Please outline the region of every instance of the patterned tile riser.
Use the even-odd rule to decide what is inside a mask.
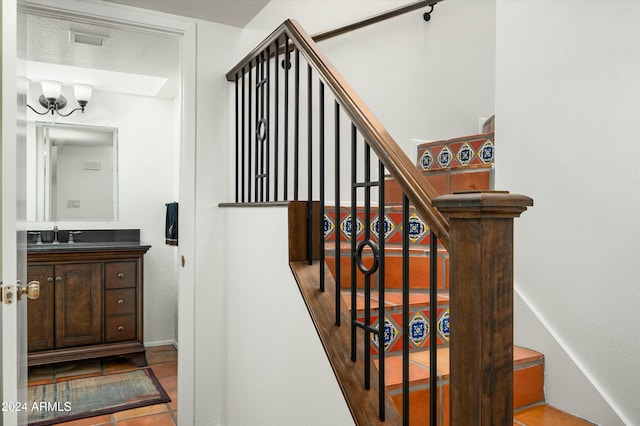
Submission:
[[[489,167],[493,164],[495,157],[495,152],[494,133],[481,134],[448,140],[425,143],[419,145],[417,152],[417,169],[430,171],[445,170],[470,169],[481,167]]]
[[[324,222],[324,233],[326,242],[334,241],[338,233],[341,242],[351,242],[351,209],[347,207],[341,207],[339,220],[336,220],[335,208],[328,205],[325,209]],[[385,213],[384,226],[385,242],[391,244],[402,244],[402,210],[397,208],[386,208]],[[429,227],[423,219],[412,208],[409,217],[409,234],[410,246],[424,246],[428,248],[430,241]],[[372,207],[368,222],[371,240],[377,243],[378,239],[379,221],[377,207]],[[365,227],[367,223],[363,208],[357,208],[356,219],[357,234],[356,241],[363,241],[365,236]]]
[[[444,141],[431,142],[419,145],[416,167],[431,185],[437,194],[441,195],[463,191],[494,190],[493,180],[495,151],[494,133],[488,133]],[[403,193],[399,186],[389,175],[385,180],[385,205],[390,206],[401,206]]]
[[[430,346],[430,338],[429,334],[431,325],[429,306],[412,306],[409,315],[409,328],[410,332],[409,343],[409,348],[410,352],[428,350]],[[398,306],[393,308],[387,308],[385,315],[385,351],[387,355],[401,353],[405,334],[402,324],[402,308]],[[436,311],[437,343],[438,347],[449,347],[450,325],[450,314],[448,301],[445,303],[439,303]],[[373,355],[378,355],[379,351],[379,346],[377,336],[372,334],[370,341]],[[371,316],[371,325],[377,325],[378,316]],[[359,316],[358,319],[362,322],[364,318]]]

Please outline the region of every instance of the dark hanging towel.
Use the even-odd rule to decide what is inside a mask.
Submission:
[[[178,202],[172,202],[167,204],[166,205],[166,223],[165,232],[166,244],[176,246],[178,245]]]

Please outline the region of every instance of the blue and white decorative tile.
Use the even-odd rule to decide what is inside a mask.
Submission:
[[[441,168],[447,168],[451,163],[453,159],[453,155],[451,151],[448,146],[445,145],[442,149],[438,155],[438,164],[439,164]]]
[[[421,239],[426,233],[429,229],[428,227],[417,214],[413,213],[409,218],[409,228],[408,232],[409,236],[409,240],[413,243],[415,243]]]
[[[479,157],[481,161],[485,164],[491,163],[493,161],[495,153],[494,150],[494,146],[491,140],[487,139],[482,146],[480,150]]]
[[[438,322],[438,329],[443,338],[448,342],[450,337],[450,312],[448,307],[440,318]]]
[[[384,239],[386,240],[389,236],[395,229],[395,225],[385,214],[383,223],[384,229]],[[377,216],[372,222],[370,227],[376,238],[379,238],[379,232],[380,218],[381,217]]]
[[[384,350],[386,351],[394,342],[398,337],[399,333],[398,328],[394,325],[392,321],[385,317],[384,324]],[[378,349],[380,347],[379,342],[378,333],[371,333],[371,339]],[[378,330],[378,324],[376,324],[375,329]]]
[[[428,322],[421,312],[417,312],[413,317],[409,323],[409,337],[414,346],[421,347],[426,341],[429,335],[430,326]]]
[[[352,230],[352,217],[349,213],[343,220],[340,225],[340,228],[347,238],[351,240]],[[356,238],[361,233],[364,228],[363,224],[359,217],[356,216]]]
[[[430,151],[427,148],[423,153],[420,159],[420,165],[424,171],[430,169],[433,164],[434,161],[433,156]]]
[[[474,150],[472,148],[469,144],[465,142],[458,152],[457,155],[457,159],[459,163],[463,166],[467,166],[471,161],[473,158],[475,154]]]
[[[335,228],[335,225],[331,219],[326,213],[324,216],[323,226],[324,232],[324,237],[326,238],[330,235],[331,235]]]

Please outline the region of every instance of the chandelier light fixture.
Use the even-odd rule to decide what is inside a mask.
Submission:
[[[40,112],[29,105],[27,105],[35,114],[43,115],[56,113],[61,116],[66,117],[79,110],[84,113],[85,107],[91,98],[93,86],[84,84],[73,84],[74,94],[79,106],[66,114],[59,112],[67,106],[67,99],[61,95],[62,83],[55,81],[48,80],[46,81],[41,81],[42,94],[38,99],[41,106],[47,109],[45,112]]]

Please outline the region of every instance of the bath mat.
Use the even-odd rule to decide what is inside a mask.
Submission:
[[[29,411],[28,420],[30,425],[39,426],[49,425],[65,421],[113,413],[119,411],[161,403],[169,402],[170,399],[150,368],[144,368],[125,372],[85,378],[73,379],[50,384],[36,385],[28,388],[28,407]]]

